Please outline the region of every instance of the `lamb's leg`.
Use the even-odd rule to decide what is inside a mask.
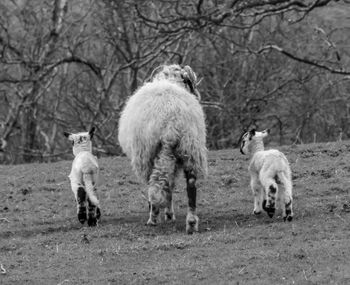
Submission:
[[[100,216],[100,209],[92,203],[91,202],[89,198],[88,199],[88,225],[91,226],[96,226],[99,218]]]
[[[86,209],[87,203],[86,205],[87,196],[84,187],[78,184],[73,182],[72,184],[71,182],[71,187],[75,197],[75,199],[77,203],[77,213],[78,219],[83,225],[87,218],[87,213]]]
[[[270,218],[272,218],[275,212],[276,206],[276,198],[278,194],[278,188],[276,183],[275,180],[270,177],[267,173],[261,172],[260,171],[259,179],[265,190],[265,199],[262,204],[263,209],[265,210]]]
[[[257,215],[261,214],[262,208],[262,202],[264,198],[263,193],[262,187],[259,182],[258,180],[258,176],[254,174],[251,174],[251,183],[250,181],[252,191],[254,196],[254,208],[253,212],[256,216]]]
[[[99,169],[97,169],[97,171],[93,176],[93,180],[94,192],[97,193],[97,188],[99,176]],[[99,206],[96,206],[96,217],[97,221],[100,221],[101,217],[101,210]]]
[[[284,192],[281,198],[282,208],[282,214],[284,221],[292,221],[293,217],[292,204],[292,183],[291,179],[288,179],[286,175],[282,173],[280,176],[284,186]]]
[[[99,202],[96,196],[96,189],[97,173],[95,172],[93,173],[84,173],[83,175],[83,179],[87,196],[88,204],[88,210],[87,221],[89,226],[96,226],[101,214],[99,207]]]
[[[189,235],[193,233],[193,231],[198,231],[199,218],[196,214],[196,191],[197,193],[196,184],[196,175],[193,170],[186,169],[185,172],[187,193],[188,197],[188,210],[186,220],[186,231]]]
[[[100,208],[92,203],[89,198],[87,199],[88,203],[88,225],[91,226],[96,226],[99,220],[100,220],[101,214]],[[96,189],[94,186],[94,191],[96,191]]]
[[[154,167],[150,178],[148,191],[149,199],[150,216],[147,225],[156,225],[158,219],[159,213],[161,208],[165,208],[166,220],[169,219],[173,220],[175,218],[173,213],[172,198],[172,191],[174,186],[175,174],[176,170],[175,169],[176,161],[174,156],[172,153],[172,147],[164,143],[159,153],[157,158],[155,160]]]

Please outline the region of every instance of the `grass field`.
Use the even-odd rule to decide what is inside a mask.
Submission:
[[[176,222],[163,223],[156,227],[145,227],[148,216],[145,186],[138,183],[126,157],[100,158],[103,179],[99,188],[99,196],[102,206],[102,221],[98,227],[90,228],[80,225],[76,216],[76,207],[68,180],[71,162],[67,161],[50,164],[6,165],[0,166],[0,261],[1,265],[0,284],[216,284],[350,284],[350,205],[349,201],[350,153],[350,142],[332,143],[281,147],[290,161],[293,173],[295,219],[290,223],[284,223],[280,212],[271,220],[265,213],[259,217],[253,216],[253,198],[249,186],[249,177],[247,171],[248,157],[241,155],[237,149],[209,152],[209,175],[206,181],[199,180],[198,211],[200,222],[200,232],[193,235],[185,235],[185,219],[187,200],[182,176],[175,192],[175,204]]]

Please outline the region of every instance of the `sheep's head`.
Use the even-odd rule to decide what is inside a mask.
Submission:
[[[95,129],[95,127],[92,127],[89,132],[85,132],[75,133],[64,132],[64,135],[69,139],[67,140],[72,141],[73,149],[73,154],[76,155],[82,150],[87,151],[92,151],[92,143],[91,141],[94,135]]]
[[[250,146],[253,142],[260,141],[264,140],[262,139],[269,135],[270,131],[269,129],[259,132],[254,129],[244,133],[241,137],[240,142],[240,151],[242,154],[246,154],[250,152],[251,151]]]
[[[156,68],[153,72],[151,76],[152,80],[155,79],[157,80],[162,79],[166,79],[177,83],[181,83],[184,87],[197,97],[200,102],[201,97],[197,87],[199,83],[196,75],[190,66],[187,65],[183,67],[174,63],[173,65],[165,65],[160,68]]]

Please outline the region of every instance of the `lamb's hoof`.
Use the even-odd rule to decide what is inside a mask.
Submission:
[[[275,208],[267,208],[266,212],[267,212],[268,215],[271,219],[273,217],[275,212]]]
[[[199,220],[198,216],[192,214],[188,214],[186,220],[186,233],[189,234],[193,234],[193,232],[198,232],[198,228]]]
[[[84,188],[83,187],[79,187],[77,191],[77,211],[78,219],[81,224],[84,224],[87,219],[87,215],[86,200],[86,193]]]
[[[84,224],[86,220],[86,217],[81,217],[83,216],[78,215],[78,219],[81,224]]]
[[[101,215],[100,211],[98,207],[93,207],[89,209],[88,218],[88,226],[92,227],[97,225],[98,221],[98,220]]]
[[[266,200],[263,200],[262,205],[263,210],[266,211],[267,211],[266,204]]]
[[[87,216],[86,207],[80,207],[77,214],[79,222],[82,224],[84,224],[87,219]]]
[[[97,207],[96,212],[96,219],[99,220],[100,220],[101,216],[101,211],[99,207]]]
[[[275,212],[275,209],[274,204],[271,204],[267,206],[267,204],[266,200],[263,200],[262,206],[264,211],[266,211],[269,217],[272,218]]]
[[[175,221],[176,219],[174,214],[172,213],[165,213],[165,221],[167,222],[171,221]]]
[[[88,219],[88,226],[93,227],[97,225],[97,220],[96,216],[89,216]]]
[[[283,217],[285,223],[286,221],[291,222],[293,220],[293,216],[287,215],[289,216]]]

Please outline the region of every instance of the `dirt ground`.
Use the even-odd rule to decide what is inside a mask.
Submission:
[[[131,170],[129,162],[125,157],[100,158],[102,180],[98,191],[102,209],[102,220],[98,227],[92,228],[80,225],[76,215],[76,207],[67,176],[70,171],[71,161],[66,161],[50,164],[0,165],[0,284],[228,284],[350,284],[350,204],[349,200],[350,154],[350,142],[281,147],[290,161],[293,173],[295,219],[290,223],[283,222],[280,211],[271,220],[265,213],[258,217],[253,215],[253,198],[249,186],[248,157],[241,155],[237,149],[209,152],[209,177],[198,182],[198,212],[200,220],[200,232],[193,235],[185,235],[185,220],[187,201],[183,176],[179,179],[175,193],[175,204],[176,222],[163,223],[155,227],[147,227],[148,209],[145,186],[139,183]]]

